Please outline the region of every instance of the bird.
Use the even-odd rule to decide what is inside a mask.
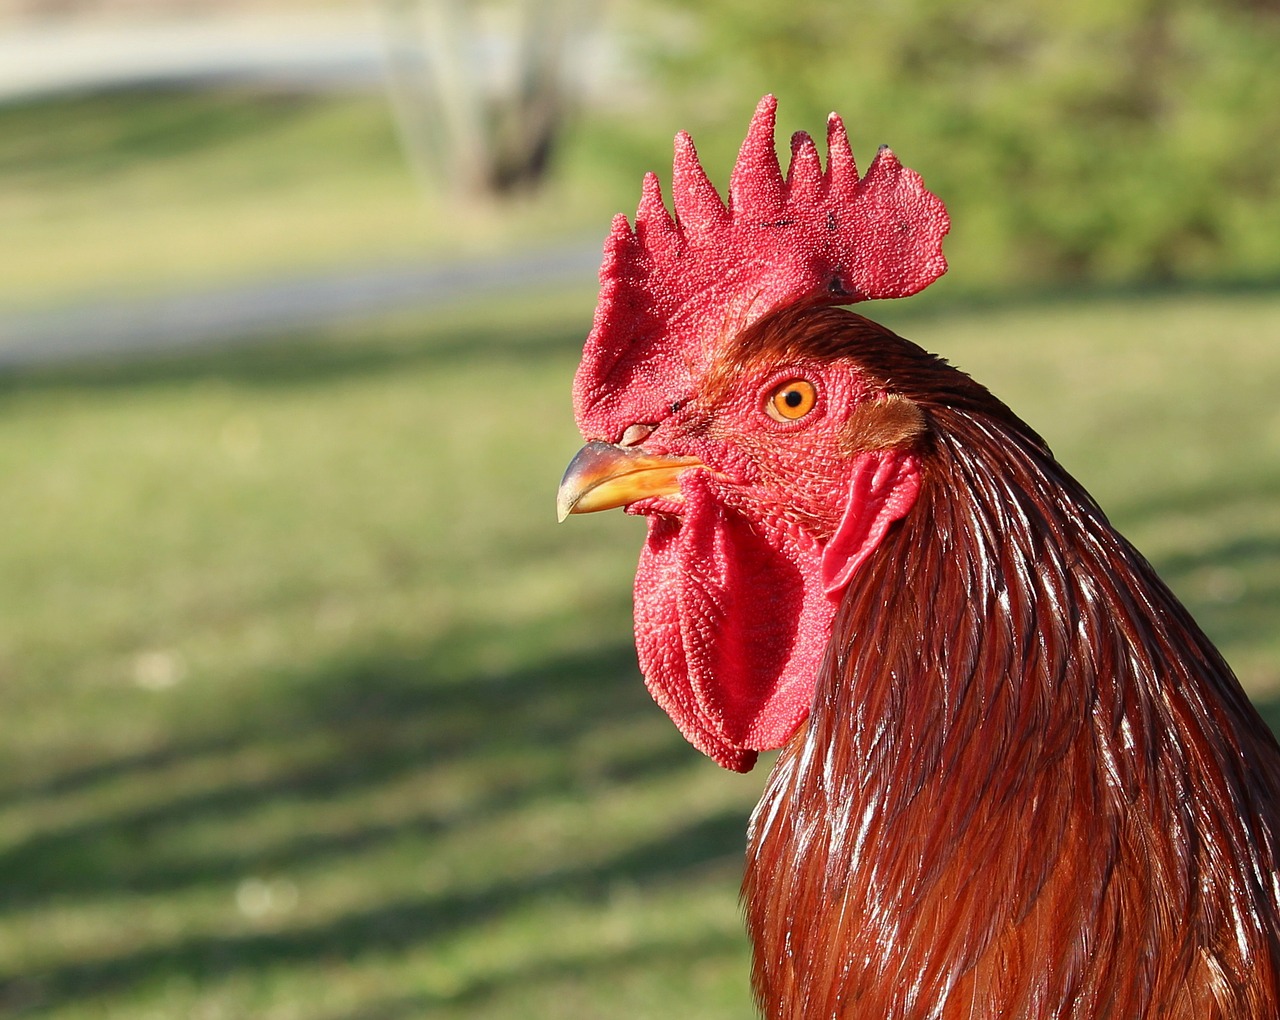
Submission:
[[[645,176],[635,222],[616,216],[605,246],[599,301],[573,385],[574,416],[585,441],[558,488],[559,516],[621,508],[648,521],[634,584],[635,641],[645,685],[687,739],[724,768],[746,773],[764,750],[779,752],[747,829],[742,897],[757,1008],[768,1020],[986,1020],[1273,1020],[1280,1015],[1280,748],[1221,655],[1165,583],[1031,427],[986,388],[941,358],[848,308],[861,300],[914,295],[945,272],[946,207],[883,146],[860,178],[842,120],[829,118],[825,168],[810,136],[796,133],[785,175],[775,151],[776,98],[766,95],[756,109],[723,199],[709,179],[687,134],[676,135],[670,211],[655,174]]]

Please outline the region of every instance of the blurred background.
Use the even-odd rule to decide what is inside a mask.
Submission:
[[[923,296],[866,310],[984,381],[1041,431],[1193,609],[1273,724],[1280,719],[1280,512],[1280,4],[1273,0],[726,2],[528,0],[0,0],[0,1016],[73,1018],[748,1017],[748,954],[735,901],[746,819],[764,775],[730,776],[696,754],[643,692],[630,639],[630,584],[643,527],[617,514],[553,523],[554,487],[576,446],[568,386],[593,309],[600,245],[612,213],[633,210],[645,169],[667,176],[672,133],[688,128],[722,189],[755,102],[768,90],[780,96],[780,141],[841,111],[862,164],[885,142],[949,204],[951,272]]]

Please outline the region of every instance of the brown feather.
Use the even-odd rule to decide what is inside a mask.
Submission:
[[[840,451],[848,457],[861,452],[914,446],[928,434],[928,422],[918,404],[898,394],[890,393],[881,399],[862,403],[857,407],[844,426]]]
[[[1122,1018],[1271,1020],[1280,1015],[1280,911],[1276,878],[1280,751],[1225,662],[1145,560],[1112,527],[1090,496],[1055,462],[1042,440],[982,387],[934,356],[863,318],[837,309],[799,308],[762,320],[738,343],[739,356],[842,357],[856,362],[890,400],[915,408],[929,432],[922,442],[926,477],[919,500],[849,586],[837,617],[810,719],[782,751],[752,822],[743,900],[755,946],[754,983],[760,1006],[770,1020],[829,1018]],[[859,444],[904,430],[865,431]]]

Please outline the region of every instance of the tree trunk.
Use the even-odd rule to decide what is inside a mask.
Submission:
[[[492,30],[486,33],[476,4],[467,0],[382,0],[387,48],[388,87],[403,142],[416,171],[425,182],[441,182],[455,197],[467,200],[490,200],[536,189],[545,180],[552,152],[566,118],[565,68],[567,44],[585,12],[584,0],[522,0],[516,4],[510,63],[501,66],[492,49],[503,38]]]

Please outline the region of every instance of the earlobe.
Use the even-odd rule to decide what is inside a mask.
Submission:
[[[905,515],[915,503],[921,484],[921,466],[917,454],[900,450],[890,449],[859,454],[855,459],[847,506],[836,530],[824,548],[821,561],[821,580],[826,595],[833,600],[838,600],[858,568],[869,556],[882,539],[890,526]]]

